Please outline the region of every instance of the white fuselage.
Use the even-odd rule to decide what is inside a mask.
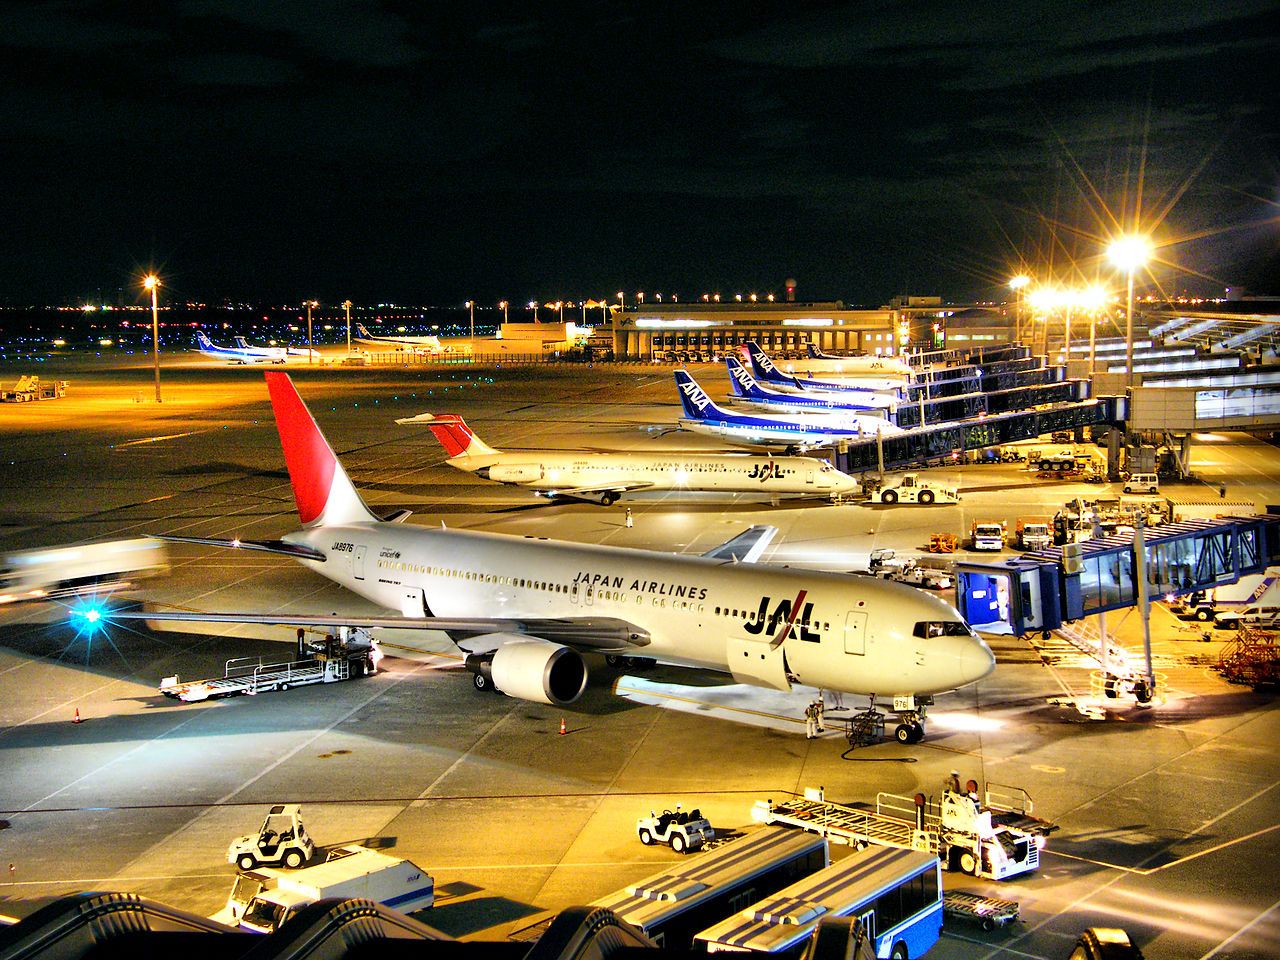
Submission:
[[[745,454],[709,455],[670,454],[662,456],[634,453],[529,452],[502,452],[484,456],[461,456],[446,461],[459,469],[480,473],[488,479],[548,492],[607,488],[612,485],[632,489],[779,493],[784,494],[815,493],[825,495],[857,491],[857,481],[818,458],[753,456]]]
[[[852,693],[892,695],[941,693],[983,678],[995,667],[990,650],[944,601],[907,586],[864,578],[601,546],[572,544],[478,532],[373,523],[312,528],[284,538],[324,551],[328,561],[300,561],[322,575],[387,608],[442,617],[614,617],[647,630],[650,643],[635,648],[635,654],[678,664],[729,672],[739,681],[788,690],[791,681]],[[950,625],[948,634],[930,636],[929,623]]]
[[[784,416],[767,414],[729,415],[722,417],[709,413],[703,419],[681,418],[679,422],[683,429],[719,437],[750,446],[819,446],[835,444],[842,440],[855,440],[869,437],[897,435],[905,431],[893,423],[875,414],[835,413],[795,413]]]
[[[796,360],[774,360],[774,364],[785,372],[806,376],[877,380],[891,381],[900,387],[912,377],[912,371],[908,364],[894,358],[867,356],[823,359],[803,357]]]

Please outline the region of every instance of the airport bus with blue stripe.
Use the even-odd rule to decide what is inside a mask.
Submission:
[[[768,827],[726,845],[680,861],[650,877],[594,902],[592,906],[608,908],[659,946],[681,949],[691,946],[694,936],[707,926],[827,866],[829,861],[827,840],[815,834],[782,827]]]
[[[914,960],[938,942],[942,925],[943,909],[939,859],[935,855],[920,851],[873,845],[840,860],[772,896],[759,901],[696,935],[696,944],[712,952],[742,952],[794,960],[804,952],[819,923],[827,917],[857,917],[877,957],[898,960]]]

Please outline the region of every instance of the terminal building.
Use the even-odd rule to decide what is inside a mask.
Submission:
[[[882,307],[871,309],[848,306],[841,301],[693,302],[640,303],[614,312],[609,326],[596,332],[595,345],[610,343],[613,354],[619,360],[694,361],[715,359],[747,341],[754,340],[773,356],[786,359],[800,357],[810,342],[822,350],[840,354],[861,352],[872,355],[891,355],[901,349],[941,349],[948,344],[948,325],[953,315],[967,314],[961,335],[964,347],[1007,343],[1012,333],[1010,319],[994,308],[977,313],[976,308],[942,304],[941,297],[899,297]]]

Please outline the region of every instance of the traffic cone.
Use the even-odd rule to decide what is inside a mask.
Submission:
[[[79,724],[83,722],[77,706],[75,709],[74,717],[72,722],[75,724]]]
[[[559,734],[564,735],[567,733],[566,722],[564,717],[561,717],[560,723]]]

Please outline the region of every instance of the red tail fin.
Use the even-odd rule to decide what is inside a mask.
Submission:
[[[474,439],[474,434],[466,425],[462,417],[457,415],[438,415],[427,425],[437,440],[444,448],[448,456],[452,458],[465,454]]]
[[[361,522],[377,519],[364,504],[286,373],[268,372],[265,376],[300,519],[304,526]]]

